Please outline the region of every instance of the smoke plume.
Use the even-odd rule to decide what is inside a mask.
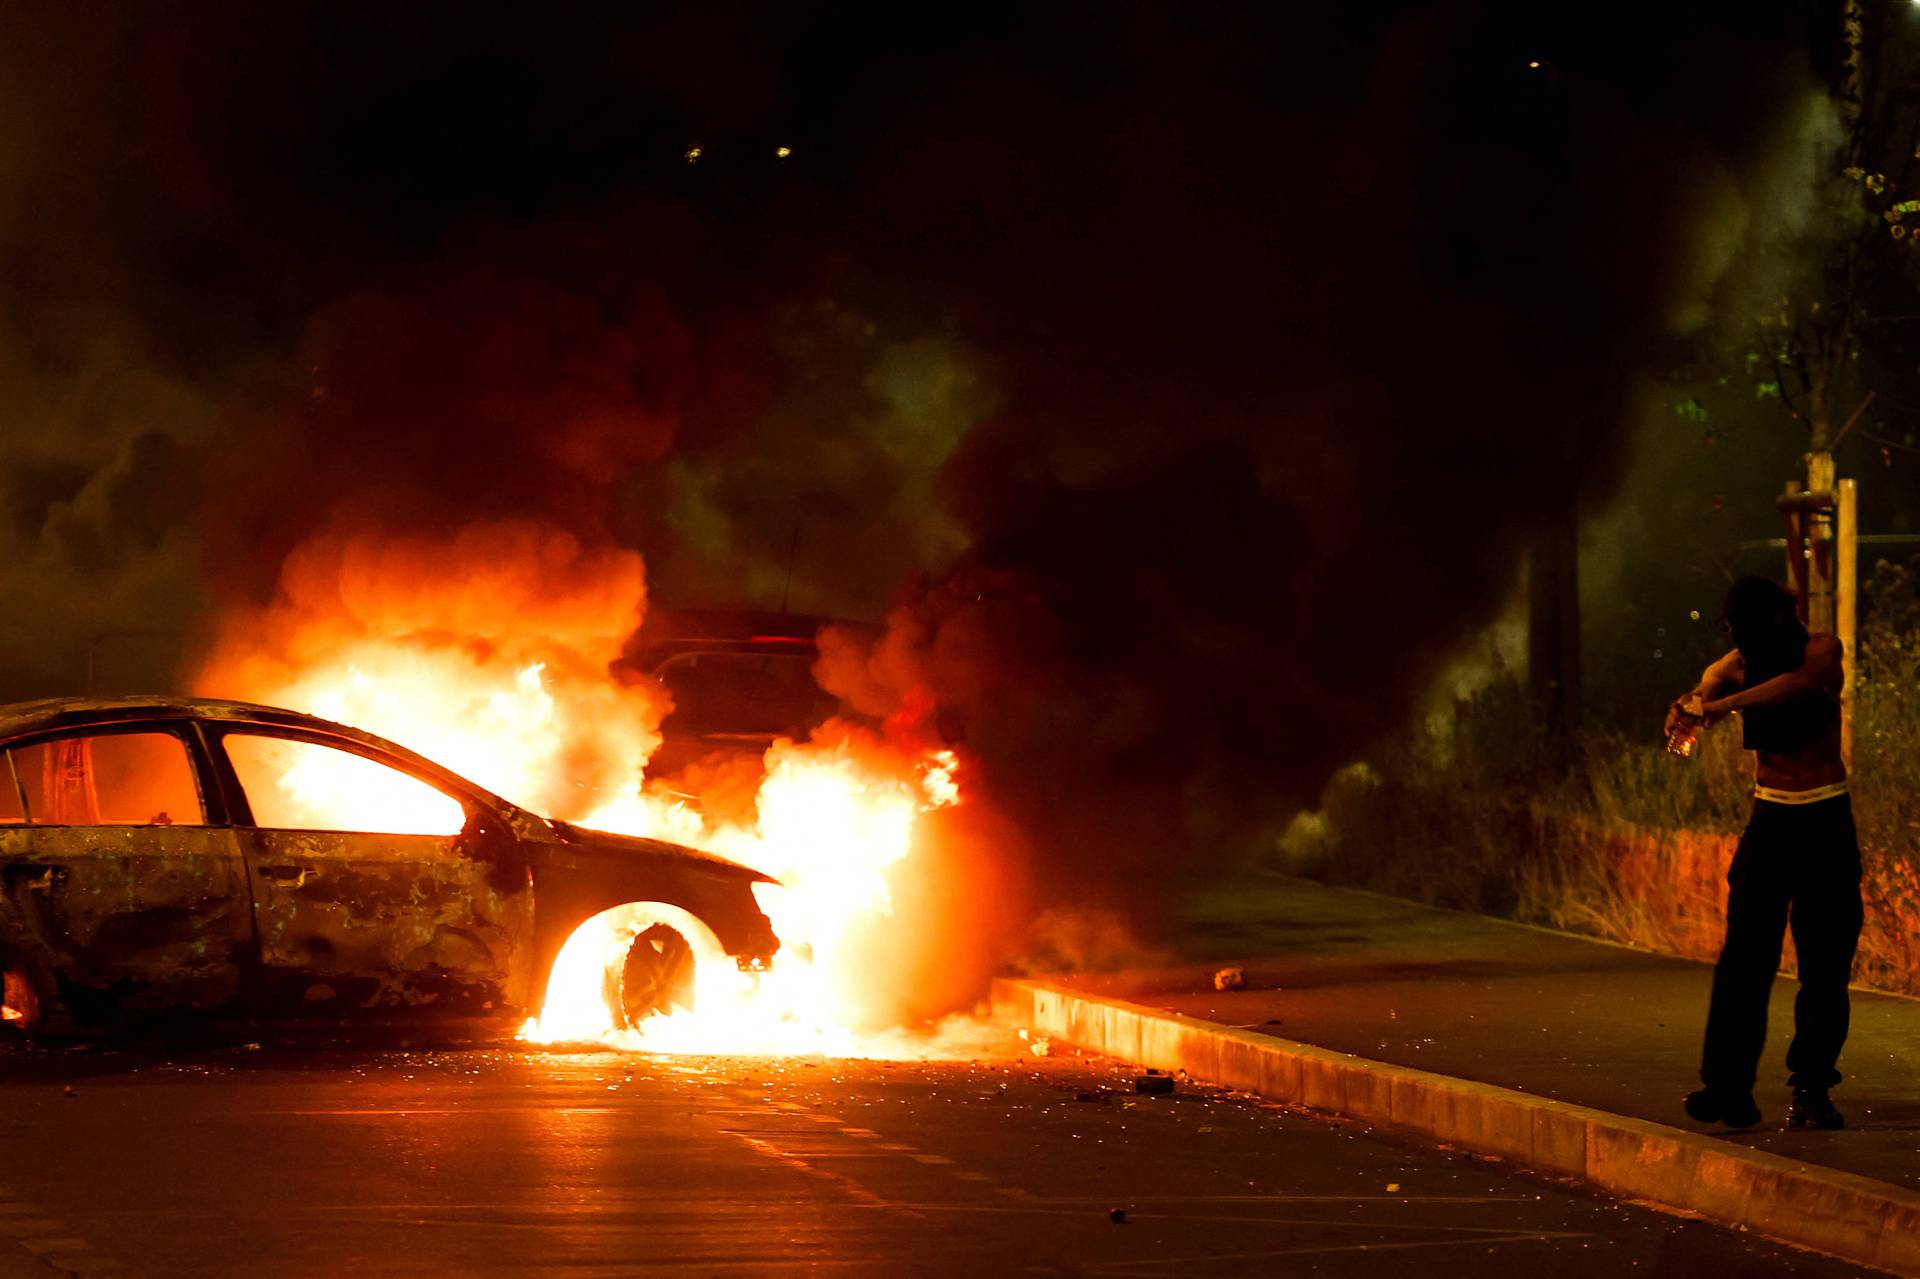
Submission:
[[[1444,656],[1492,614],[1529,532],[1617,481],[1622,397],[1660,342],[1691,324],[1732,254],[1697,230],[1765,189],[1783,137],[1804,138],[1823,15],[1792,5],[1584,12],[1535,6],[992,6],[949,20],[914,11],[824,17],[736,3],[540,24],[516,10],[433,3],[395,7],[219,5],[132,10],[104,23],[29,4],[4,68],[4,333],[0,382],[31,423],[4,446],[12,628],[0,668],[18,689],[76,676],[68,655],[108,630],[183,630],[297,605],[317,562],[340,566],[388,539],[418,555],[502,522],[598,565],[638,551],[657,600],[792,608],[888,622],[881,639],[833,632],[820,670],[827,687],[899,732],[961,745],[992,813],[956,874],[1005,885],[1004,901],[1141,909],[1188,871],[1255,847],[1358,746],[1399,723]]]

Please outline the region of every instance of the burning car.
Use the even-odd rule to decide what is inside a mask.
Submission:
[[[4,1018],[47,1036],[94,1032],[188,1011],[218,1017],[512,1027],[534,1012],[561,947],[583,922],[642,903],[658,908],[604,975],[604,994],[615,1019],[630,1024],[689,1000],[695,956],[724,958],[747,972],[767,967],[779,943],[752,890],[770,877],[693,847],[588,830],[526,811],[400,745],[340,724],[275,707],[201,699],[139,697],[108,700],[59,699],[0,707],[0,962],[5,978]]]

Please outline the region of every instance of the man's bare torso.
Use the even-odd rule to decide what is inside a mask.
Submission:
[[[1790,751],[1755,751],[1755,780],[1758,785],[1784,791],[1805,791],[1845,781],[1847,776],[1842,756],[1840,723],[1837,714],[1824,734],[1806,747]],[[1728,673],[1744,684],[1744,669],[1736,653],[1728,655],[1735,661],[1734,669]],[[1826,695],[1837,697],[1841,689],[1837,668]]]
[[[1756,752],[1755,777],[1757,785],[1785,791],[1804,791],[1845,781],[1847,775],[1841,752],[1839,725],[1836,721],[1831,730],[1819,741],[1801,750],[1789,752]]]

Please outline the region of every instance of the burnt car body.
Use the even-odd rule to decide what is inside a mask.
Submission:
[[[603,911],[636,902],[664,902],[692,914],[742,969],[764,967],[779,945],[751,890],[769,877],[708,853],[673,844],[585,830],[522,809],[405,748],[355,729],[292,711],[236,702],[148,697],[105,700],[60,699],[0,707],[0,971],[6,974],[6,1017],[49,1036],[91,1032],[189,1012],[251,1020],[426,1022],[488,1030],[512,1027],[536,1010],[556,955],[578,924]],[[343,769],[357,796],[442,806],[440,833],[387,833],[294,819],[269,782],[289,758]]]

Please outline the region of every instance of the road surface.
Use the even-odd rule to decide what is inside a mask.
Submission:
[[[688,1058],[504,1048],[414,1052],[237,1046],[163,1056],[152,1052],[0,1053],[0,1279],[43,1279],[56,1273],[168,1276],[696,1275],[1398,1275],[1833,1275],[1862,1273],[1834,1260],[1639,1207],[1454,1152],[1424,1149],[1182,1081],[1170,1097],[1137,1094],[1132,1069],[1058,1048],[1043,1058],[1011,1039],[974,1060],[912,1063]]]

